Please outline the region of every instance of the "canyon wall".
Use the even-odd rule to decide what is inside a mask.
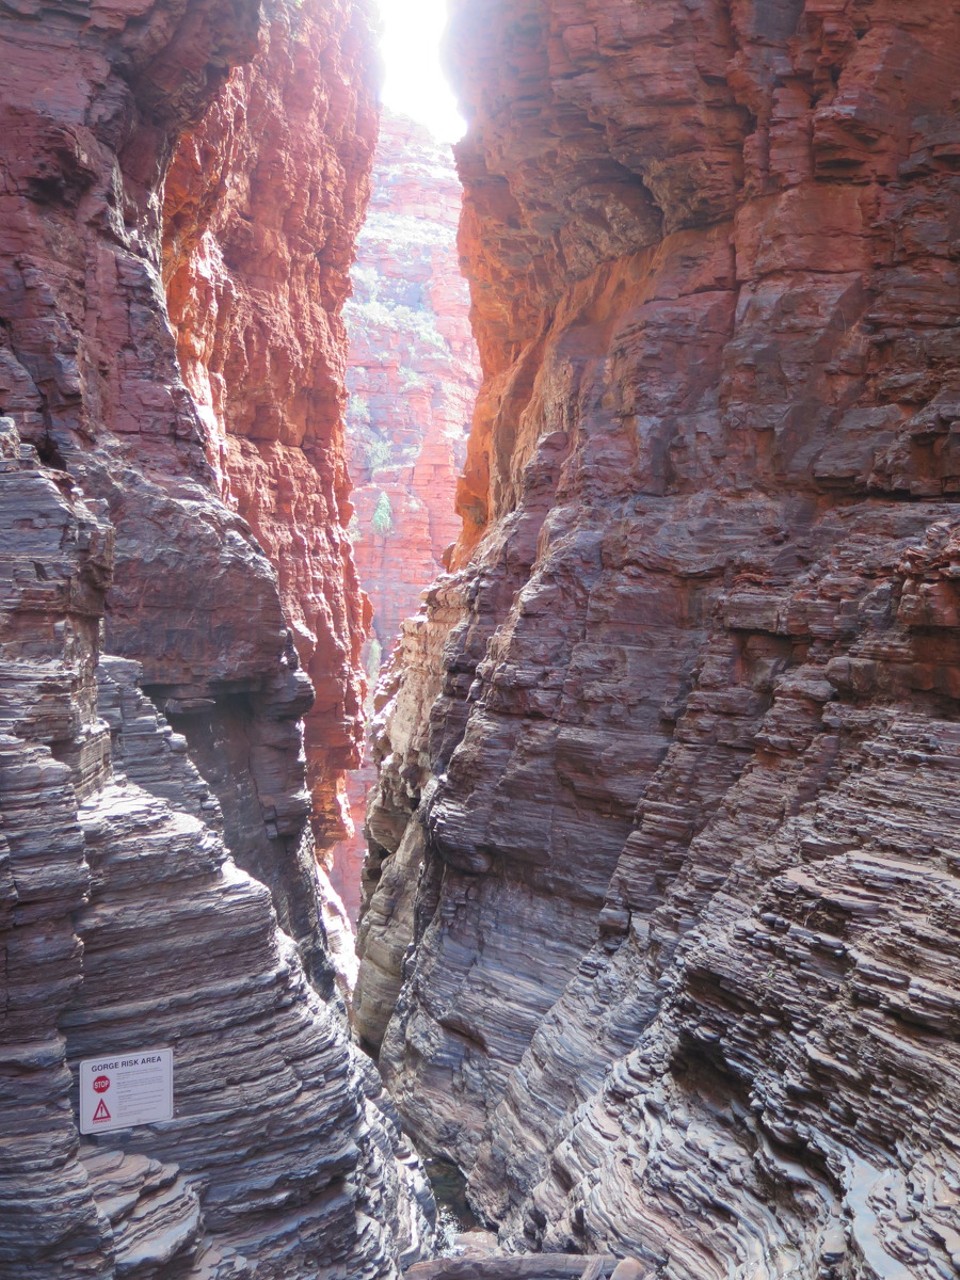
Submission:
[[[960,7],[954,0],[649,0],[641,6],[610,0],[457,0],[451,45],[471,127],[457,154],[467,198],[461,230],[484,376],[459,502],[465,529],[451,566],[404,635],[405,668],[377,744],[382,766],[374,810],[358,1021],[415,1136],[468,1171],[473,1202],[513,1247],[634,1252],[662,1277],[944,1276],[960,1257],[956,953],[960,855],[956,805],[958,696],[957,359]]]
[[[274,700],[241,685],[219,699],[213,716],[182,688],[156,684],[150,691],[190,742],[194,758],[221,798],[231,846],[243,865],[275,887],[285,925],[300,939],[317,930],[302,880],[317,873],[295,853],[305,814],[309,814],[318,850],[328,851],[345,829],[344,771],[359,764],[363,694],[359,651],[368,624],[344,527],[351,516],[343,424],[346,337],[341,316],[354,244],[364,212],[377,124],[372,91],[374,72],[369,16],[361,6],[272,4],[256,60],[237,71],[199,125],[181,137],[166,181],[164,199],[164,277],[183,378],[203,420],[206,453],[224,502],[243,516],[278,574],[281,601],[299,661],[314,687],[314,698],[278,715]],[[300,775],[298,715],[306,715],[307,791],[290,785]]]
[[[354,754],[358,728],[358,593],[349,560],[341,427],[343,340],[338,315],[352,235],[361,213],[374,128],[365,5],[245,0],[130,0],[52,5],[22,0],[0,13],[4,169],[0,194],[0,904],[4,978],[0,1070],[4,1122],[0,1147],[0,1271],[23,1278],[89,1274],[107,1278],[392,1278],[426,1232],[430,1194],[372,1067],[349,1046],[333,983],[314,857],[301,720],[315,700],[302,649],[319,688],[321,797],[337,792],[329,777]],[[77,1112],[78,1062],[158,1046],[174,1048],[174,1119],[80,1139]],[[161,279],[164,177],[183,135],[176,203],[165,215],[178,336],[171,327]],[[246,242],[227,283],[214,258],[237,244],[220,212],[225,201],[260,245],[257,295]],[[321,523],[281,528],[278,512]],[[269,179],[276,203],[259,199]]]
[[[465,459],[466,440],[479,381],[478,358],[469,323],[469,289],[460,271],[456,239],[462,196],[451,149],[414,120],[384,112],[375,158],[369,211],[357,243],[357,261],[352,273],[353,294],[343,310],[349,334],[346,420],[348,460],[355,511],[349,527],[359,578],[373,608],[372,634],[364,655],[371,685],[389,659],[403,619],[417,612],[422,592],[443,569],[444,555],[461,531],[455,508],[455,487]],[[370,758],[348,780],[356,834],[336,847],[331,878],[355,921],[360,905],[360,872],[366,848],[362,833],[367,794],[377,778]]]

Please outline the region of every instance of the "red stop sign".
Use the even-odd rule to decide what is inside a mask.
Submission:
[[[110,1085],[110,1078],[105,1075],[98,1075],[93,1082],[93,1089],[99,1094],[105,1093]]]

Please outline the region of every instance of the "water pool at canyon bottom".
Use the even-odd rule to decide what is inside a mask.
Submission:
[[[456,1250],[456,1236],[468,1233],[485,1231],[483,1224],[477,1219],[470,1207],[466,1197],[466,1180],[458,1167],[453,1163],[437,1158],[424,1159],[424,1167],[432,1188],[438,1207],[438,1256],[451,1256]]]

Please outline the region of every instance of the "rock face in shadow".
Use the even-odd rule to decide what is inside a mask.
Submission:
[[[153,1280],[393,1278],[423,1236],[430,1195],[371,1066],[349,1046],[324,942],[300,721],[313,702],[312,683],[300,664],[292,596],[244,518],[225,504],[213,423],[183,383],[161,279],[161,186],[179,137],[246,83],[253,98],[254,70],[226,83],[232,66],[257,55],[261,5],[247,0],[131,0],[111,6],[25,4],[4,11],[0,71],[5,169],[0,198],[0,858],[4,991],[0,1059],[3,1124],[0,1142],[0,1271],[30,1280],[70,1274]],[[175,1050],[173,1121],[79,1139],[76,1067],[81,1059],[164,1044]],[[365,27],[362,5],[323,6],[328,58],[339,28],[358,93],[366,54],[350,44]],[[317,278],[304,296],[327,314],[334,383],[342,282],[333,266],[327,299]],[[363,112],[327,81],[332,137],[344,140]],[[357,679],[348,654],[328,674],[346,707]],[[344,538],[332,505],[324,566],[332,574]],[[352,189],[362,193],[368,148],[361,129],[352,157]],[[316,447],[334,493],[342,465],[332,424],[328,456]],[[312,13],[312,5],[270,5],[273,27]],[[190,738],[175,733],[143,691],[151,691]],[[311,189],[336,203],[333,173]],[[347,578],[339,598],[357,599]],[[357,211],[344,214],[344,239]]]
[[[480,377],[476,348],[470,328],[468,287],[460,271],[455,236],[463,197],[450,148],[413,120],[385,113],[375,158],[370,209],[358,241],[352,296],[343,311],[349,332],[346,427],[354,513],[349,529],[360,581],[373,606],[372,635],[364,654],[371,684],[390,657],[403,620],[417,612],[423,591],[443,569],[444,555],[459,535],[460,523],[455,510],[455,490],[465,459],[467,434]],[[362,833],[367,794],[377,777],[369,760],[349,780],[356,834],[335,849],[332,879],[355,921],[360,907],[360,873],[366,848]]]
[[[381,764],[360,1006],[392,1091],[413,1133],[469,1171],[472,1200],[514,1246],[635,1254],[666,1277],[946,1275],[957,1252],[956,928],[960,834],[954,802],[959,675],[956,646],[957,178],[956,64],[960,53],[960,5],[847,0],[589,2],[457,3],[453,45],[472,125],[457,154],[467,196],[461,232],[485,377],[459,500],[465,528],[450,574],[432,591],[378,747]]]

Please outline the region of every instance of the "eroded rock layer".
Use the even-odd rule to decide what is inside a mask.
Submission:
[[[313,701],[276,571],[244,519],[222,502],[210,423],[182,382],[160,277],[162,180],[180,133],[196,125],[235,65],[256,55],[261,6],[252,0],[53,4],[24,1],[0,13],[4,169],[0,191],[0,463],[0,933],[4,990],[0,1016],[0,1272],[29,1280],[71,1275],[142,1280],[396,1277],[401,1256],[415,1254],[429,1197],[373,1070],[350,1048],[331,985],[309,827],[301,718]],[[174,1048],[174,1120],[79,1140],[77,1117],[77,1061],[164,1044]],[[191,749],[220,768],[204,778],[143,688],[162,695],[170,715],[189,722]],[[347,704],[353,675],[347,657],[329,673]],[[331,565],[342,542],[338,513],[329,509]],[[359,191],[368,147],[358,141],[352,182]]]
[[[300,661],[315,687],[313,704],[290,708],[306,718],[308,796],[302,792],[291,806],[284,772],[301,769],[295,753],[288,762],[275,711],[245,687],[220,701],[212,722],[181,687],[159,686],[154,692],[188,737],[204,772],[217,785],[235,850],[246,844],[251,870],[266,876],[271,859],[258,834],[266,817],[274,846],[280,849],[310,811],[317,846],[327,850],[343,832],[343,772],[358,763],[362,712],[360,649],[367,623],[344,528],[350,515],[342,418],[346,343],[340,311],[348,289],[348,271],[368,192],[369,169],[377,128],[373,96],[372,39],[367,5],[350,2],[320,5],[271,0],[256,59],[237,71],[199,125],[181,137],[164,189],[164,277],[183,375],[203,422],[206,453],[225,503],[243,515],[278,574],[281,599]],[[236,795],[236,779],[247,771],[259,776],[255,795]],[[252,758],[246,742],[249,720],[258,721],[259,758]],[[285,888],[291,914],[296,915],[296,881]]]
[[[414,654],[383,732],[371,902],[360,997],[364,1031],[415,1134],[469,1171],[472,1199],[515,1246],[634,1252],[664,1276],[947,1276],[958,1258],[957,982],[952,970],[958,897],[956,563],[958,258],[960,5],[935,0],[696,0],[491,1],[456,4],[453,46],[472,124],[458,155],[467,201],[461,232],[485,377],[459,501],[466,526],[454,565],[407,640]]]

